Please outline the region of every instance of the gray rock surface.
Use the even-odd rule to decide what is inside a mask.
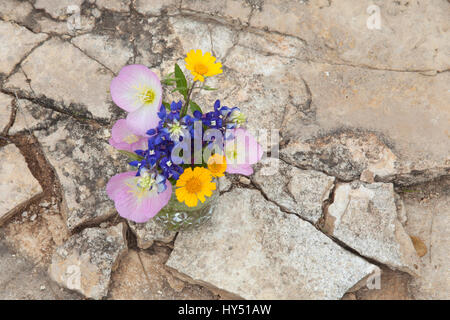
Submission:
[[[425,246],[427,250],[424,256],[420,258],[419,266],[420,276],[413,279],[410,284],[409,289],[415,299],[442,299],[446,300],[450,299],[450,255],[449,257],[450,238],[448,233],[450,221],[449,217],[450,213],[450,180],[448,177],[426,184],[413,186],[404,190],[402,197],[404,201],[407,217],[406,230],[410,235],[418,238]]]
[[[328,208],[329,230],[330,234],[358,252],[363,256],[371,258],[392,268],[397,269],[416,275],[418,267],[418,257],[411,240],[400,222],[392,184],[379,183],[365,184],[356,182],[349,184],[341,184],[336,187],[333,203]]]
[[[6,245],[3,237],[0,237],[0,288],[0,300],[64,300],[81,299],[78,294],[65,290],[52,281],[44,270],[21,256],[12,250]]]
[[[292,166],[288,165],[282,161],[278,161],[277,165],[279,171],[266,176],[264,169],[265,162],[262,162],[262,168],[255,173],[253,180],[270,200],[275,202],[280,206],[289,212],[294,213],[307,220],[315,224],[322,217],[323,207],[323,202],[328,199],[334,185],[334,178],[313,170],[302,170]],[[270,166],[275,165],[270,162]]]
[[[52,0],[36,0],[34,6],[37,9],[43,9],[55,19],[63,19],[68,16],[67,7],[72,5],[73,6],[80,7],[85,0],[56,0],[58,1]]]
[[[4,132],[3,131],[9,123],[11,115],[13,98],[12,97],[2,93],[0,93],[0,132]]]
[[[362,279],[375,271],[377,267],[344,250],[308,223],[295,216],[282,213],[277,206],[265,200],[259,192],[254,190],[236,188],[220,197],[219,202],[210,222],[193,231],[180,232],[175,242],[175,247],[166,265],[174,269],[192,282],[203,284],[213,289],[225,291],[233,295],[248,299],[337,299]]]
[[[107,229],[95,228],[91,228],[85,229],[80,233],[73,236],[63,245],[57,248],[53,256],[52,262],[49,268],[49,273],[52,279],[65,288],[79,292],[88,298],[97,299],[101,299],[107,295],[112,271],[117,268],[121,259],[126,253],[128,249],[125,237],[126,227],[125,223],[121,223],[116,226]]]
[[[150,219],[147,223],[135,223],[131,221],[128,222],[129,226],[132,231],[136,236],[137,240],[137,244],[139,248],[144,249],[150,248],[155,241],[169,243],[175,239],[176,232],[167,230],[165,227],[157,223],[154,219]]]
[[[0,148],[0,161],[1,165],[0,170],[0,195],[0,226],[4,223],[17,212],[16,207],[22,207],[31,200],[36,199],[43,191],[41,186],[39,183],[29,170],[25,159],[17,147],[12,144],[9,144]]]
[[[105,188],[107,182],[110,177],[122,171],[126,171],[126,159],[117,152],[106,142],[109,137],[109,130],[93,125],[82,124],[71,119],[66,119],[45,130],[37,131],[36,135],[42,146],[44,154],[50,163],[55,169],[57,176],[62,187],[63,202],[61,206],[62,213],[66,220],[67,226],[71,230],[82,225],[91,225],[107,219],[116,213],[113,202],[108,198]]]
[[[392,70],[406,69],[411,70],[447,70],[450,66],[449,60],[445,58],[445,54],[449,49],[449,41],[442,41],[449,38],[448,30],[440,27],[448,25],[448,1],[433,0],[426,2],[395,1],[391,0],[369,2],[348,0],[338,1],[319,0],[314,1],[278,0],[263,0],[260,10],[255,10],[250,20],[250,25],[257,28],[266,28],[270,30],[300,38],[315,49],[316,60],[331,60],[337,63],[362,65],[380,69],[384,68]],[[372,5],[376,5],[380,16],[380,29],[371,29],[367,27],[369,17],[374,17],[374,12],[368,8]]]
[[[10,21],[23,22],[27,16],[31,13],[33,9],[32,5],[28,2],[21,1],[17,0],[4,0],[0,2],[0,18],[5,21]]]
[[[109,108],[111,101],[109,93],[109,84],[113,76],[111,72],[95,61],[86,56],[81,50],[66,42],[56,39],[51,39],[33,51],[33,53],[26,58],[22,65],[23,70],[31,82],[21,84],[20,89],[26,92],[30,95],[39,97],[44,96],[55,101],[59,107],[73,113],[84,116],[90,116],[98,118],[109,119],[111,115]],[[46,70],[46,72],[42,72],[42,66],[49,66]],[[7,82],[6,87],[10,87]],[[77,83],[76,87],[73,83]]]
[[[87,55],[96,59],[115,73],[118,73],[123,66],[128,64],[132,61],[133,51],[131,44],[124,43],[124,41],[114,38],[107,37],[109,36],[84,34],[76,37],[71,40],[72,44],[84,51]]]
[[[206,300],[217,299],[217,297],[204,287],[188,284],[174,277],[167,269],[164,264],[168,257],[169,253],[168,248],[158,247],[153,252],[130,250],[122,260],[119,267],[112,276],[112,283],[108,298],[114,300],[160,300],[187,299]]]
[[[95,2],[96,6],[100,9],[104,9],[116,11],[121,12],[128,12],[130,6],[131,0],[96,0]]]
[[[26,99],[19,99],[16,103],[16,113],[15,120],[13,126],[9,129],[9,134],[16,134],[20,132],[24,132],[28,133],[36,130],[49,127],[62,117],[61,114],[51,109],[45,108],[34,103]]]
[[[0,74],[9,74],[18,63],[41,42],[47,38],[47,35],[43,34],[35,34],[27,29],[16,24],[15,23],[0,21],[0,42],[2,45],[0,48],[0,55],[3,57],[0,62]]]
[[[171,14],[175,13],[177,9],[181,5],[181,0],[155,0],[151,1],[143,0],[136,0],[134,4],[137,11],[143,14],[156,16],[162,14],[163,10],[168,13]]]
[[[365,170],[371,171],[375,175],[384,177],[394,173],[394,168],[397,158],[388,147],[373,134],[363,134],[359,135],[351,132],[341,132],[305,142],[293,139],[280,151],[280,157],[286,161],[300,167],[309,168],[313,168],[347,181],[358,179]]]
[[[19,96],[16,120],[8,132],[19,136],[30,133],[38,137],[48,163],[55,169],[57,181],[45,181],[47,187],[62,196],[61,212],[48,213],[36,210],[32,217],[14,218],[5,225],[5,235],[9,244],[36,263],[45,264],[54,247],[62,243],[69,234],[61,228],[64,219],[71,232],[78,232],[84,227],[97,224],[117,213],[104,191],[106,182],[112,175],[125,170],[125,160],[108,146],[109,130],[115,119],[125,116],[111,101],[109,87],[112,78],[124,64],[136,63],[147,65],[160,76],[172,72],[175,61],[183,68],[186,51],[196,48],[211,52],[223,65],[223,74],[207,79],[206,84],[220,90],[203,92],[193,98],[205,110],[211,110],[215,99],[221,99],[223,105],[240,107],[248,117],[248,129],[279,129],[281,157],[287,166],[297,167],[294,176],[284,173],[261,183],[238,177],[229,180],[220,190],[232,206],[237,185],[252,189],[256,184],[270,202],[258,193],[256,202],[267,204],[278,219],[279,230],[289,230],[284,237],[297,236],[297,231],[283,226],[293,221],[316,239],[324,237],[318,230],[304,227],[299,217],[279,213],[278,205],[285,211],[309,213],[302,218],[317,221],[322,203],[315,187],[296,198],[294,193],[327,175],[339,181],[392,182],[397,186],[414,185],[449,175],[450,165],[448,137],[450,64],[447,58],[449,50],[449,1],[435,0],[417,2],[388,0],[368,2],[316,0],[312,1],[281,0],[171,0],[167,1],[127,0],[35,0],[31,1],[1,0],[0,7],[1,60],[0,65],[0,127],[9,121],[11,97]],[[447,297],[448,246],[445,234],[448,195],[440,191],[441,196],[431,199],[428,207],[420,197],[410,199],[402,194],[403,202],[396,197],[397,220],[393,219],[392,209],[386,216],[388,230],[399,223],[404,224],[417,243],[421,243],[420,278],[414,279],[399,271],[393,271],[387,286],[396,287],[399,278],[402,290],[387,290],[389,296],[403,297],[405,286],[417,298]],[[141,278],[122,270],[120,280],[141,283],[135,296],[151,298],[204,297],[209,295],[196,289],[181,291],[176,280],[167,288],[168,277],[158,275],[166,258],[144,257],[146,265],[155,264],[152,292],[146,291]],[[209,287],[224,286],[236,296],[262,296],[276,294],[263,286],[270,281],[279,284],[306,265],[302,264],[256,284],[248,281],[259,277],[243,263],[242,285],[213,278],[202,269],[188,271],[210,281]],[[362,274],[357,274],[353,255],[345,253],[339,263],[348,263],[353,278],[345,280],[320,260],[307,260],[308,271],[318,275],[310,283],[325,283],[326,292],[315,291],[311,296],[338,297]],[[72,18],[67,12],[67,5],[81,5],[80,25],[72,30],[67,23]],[[111,298],[133,297],[132,285],[115,283]],[[278,261],[289,260],[289,251],[263,257],[280,269]],[[381,20],[380,29],[368,28],[368,22],[376,16],[378,9]],[[365,237],[370,237],[373,228],[368,218],[361,226]],[[381,294],[354,293],[355,298],[383,298]],[[180,94],[166,91],[165,100],[179,100]],[[254,252],[245,242],[239,243],[242,252]],[[136,255],[130,254],[129,265],[136,266]],[[332,257],[341,250],[333,242]],[[244,229],[247,223],[239,219],[238,230]],[[307,195],[315,198],[309,202],[302,202]],[[282,186],[295,192],[280,192]],[[235,249],[232,256],[242,260]],[[395,239],[387,236],[386,245]]]

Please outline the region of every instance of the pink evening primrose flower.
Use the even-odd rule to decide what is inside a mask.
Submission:
[[[226,172],[233,174],[240,174],[248,176],[253,173],[253,169],[251,165],[255,164],[262,158],[263,152],[262,148],[251,134],[244,129],[239,128],[231,131],[234,136],[234,138],[225,142],[225,153],[227,165]]]
[[[129,128],[125,119],[119,119],[114,125],[111,131],[111,137],[109,141],[110,145],[117,149],[132,152],[136,150],[146,150],[148,142],[148,137],[135,135]]]
[[[118,106],[129,113],[126,119],[128,126],[135,134],[144,136],[146,131],[157,126],[160,120],[157,114],[159,112],[162,101],[162,88],[158,76],[144,65],[129,65],[122,68],[117,76],[111,81],[110,90],[112,99]]]
[[[144,223],[154,216],[167,204],[171,197],[172,193],[172,186],[170,182],[161,175],[151,174],[146,170],[141,170],[141,175],[136,177],[136,172],[127,172],[118,174],[112,177],[108,182],[106,189],[108,196],[114,201],[116,209],[120,216],[138,223]]]

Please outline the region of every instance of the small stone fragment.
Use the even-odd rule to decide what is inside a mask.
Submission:
[[[48,35],[42,34],[36,34],[14,23],[6,22],[0,20],[0,43],[2,44],[0,47],[0,55],[2,58],[0,61],[0,73],[8,74],[12,71],[16,64],[38,44],[46,39]]]
[[[172,231],[168,231],[165,227],[156,222],[154,219],[150,219],[147,223],[136,223],[129,221],[130,228],[137,238],[137,243],[138,247],[142,249],[146,249],[150,247],[156,241],[160,241],[166,243],[170,243],[175,238],[176,232]]]
[[[93,228],[84,229],[81,233],[75,235],[70,238],[61,246],[57,248],[53,256],[49,271],[51,278],[59,284],[71,290],[77,291],[88,298],[97,299],[101,299],[107,295],[112,271],[116,269],[121,259],[128,251],[125,235],[126,226],[123,222],[109,229]]]
[[[349,184],[341,184],[336,187],[333,203],[328,208],[328,215],[334,219],[334,229],[329,232],[335,237],[357,251],[362,255],[374,259],[395,269],[407,272],[413,275],[417,275],[418,258],[412,242],[398,218],[397,207],[395,201],[395,195],[392,184],[379,183],[367,184],[356,182]]]
[[[4,223],[17,212],[16,207],[19,208],[25,205],[30,200],[41,194],[43,190],[39,183],[31,173],[23,156],[15,145],[10,144],[0,148],[0,196],[0,226]]]
[[[36,9],[43,9],[55,19],[62,19],[67,16],[71,14],[68,10],[68,6],[75,6],[79,9],[84,0],[36,0],[34,5]]]
[[[334,185],[335,178],[326,175],[320,172],[311,170],[302,170],[276,159],[272,159],[268,158],[269,161],[264,160],[260,163],[259,167],[254,176],[254,182],[261,188],[268,198],[284,208],[290,212],[295,213],[313,223],[315,223],[322,217],[323,203],[328,197]]]

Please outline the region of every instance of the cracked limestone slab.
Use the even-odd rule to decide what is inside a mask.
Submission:
[[[187,10],[189,10],[204,13],[212,16],[216,16],[221,18],[225,18],[229,20],[237,20],[243,23],[247,23],[251,13],[251,7],[246,1],[232,0],[220,1],[220,2],[212,0],[183,0],[181,8]]]
[[[13,144],[9,144],[0,148],[0,195],[0,226],[4,223],[17,212],[16,208],[22,207],[40,195],[43,190],[39,183],[30,171],[24,158],[17,147]]]
[[[409,287],[410,291],[415,299],[437,299],[446,300],[450,299],[450,236],[448,231],[450,227],[450,178],[446,177],[429,183],[410,187],[404,190],[401,196],[404,201],[407,217],[406,229],[409,234],[419,239],[425,247],[426,251],[425,255],[420,258],[420,267],[419,269],[420,277],[414,278]]]
[[[328,199],[334,185],[335,178],[326,175],[320,172],[311,170],[302,170],[276,159],[268,158],[261,162],[260,166],[254,175],[253,180],[261,189],[268,198],[289,212],[294,213],[314,224],[322,217],[323,207],[323,202]]]
[[[70,238],[61,246],[56,249],[49,267],[49,276],[60,285],[64,287],[78,292],[91,299],[101,299],[107,295],[112,272],[117,268],[122,257],[125,256],[128,250],[125,233],[126,233],[126,226],[123,222],[107,229],[97,228],[88,228]]]
[[[89,56],[94,58],[113,71],[113,72],[118,73],[120,69],[129,63],[133,57],[133,49],[130,43],[125,42],[120,39],[109,37],[105,35],[85,34],[76,37],[71,40],[72,43],[79,48]]]
[[[174,33],[181,44],[182,48],[181,57],[191,50],[201,49],[203,53],[206,52],[211,52],[216,57],[218,62],[225,57],[229,49],[233,46],[237,34],[230,28],[221,24],[205,23],[191,17],[180,17],[171,17],[169,21],[174,30]]]
[[[120,12],[128,12],[130,6],[131,0],[95,0],[95,5],[101,10],[105,9]]]
[[[135,223],[131,221],[128,221],[129,226],[133,233],[136,235],[138,247],[142,249],[146,249],[152,246],[155,241],[169,243],[173,241],[176,235],[176,232],[167,230],[165,227],[158,223],[154,219],[150,219],[147,223]]]
[[[360,134],[349,131],[343,131],[314,139],[304,140],[292,138],[287,145],[283,146],[280,151],[280,157],[287,162],[297,166],[326,172],[326,173],[347,181],[358,179],[365,170],[371,172],[376,176],[384,177],[395,173],[395,166],[397,158],[393,153],[375,134],[367,133]]]
[[[187,300],[191,299],[198,300],[210,300],[218,298],[214,295],[206,288],[186,283],[174,277],[167,269],[164,264],[170,253],[169,248],[163,247],[157,247],[153,252],[143,251],[129,250],[128,254],[124,257],[119,266],[112,276],[110,291],[108,298],[112,300]]]
[[[21,60],[36,46],[47,38],[47,35],[43,34],[36,34],[23,27],[20,26],[14,23],[8,22],[0,21],[0,43],[2,44],[0,47],[0,55],[2,58],[0,61],[0,74],[2,73],[8,75]]]
[[[450,9],[449,1],[433,0],[424,2],[400,1],[392,0],[367,2],[350,0],[330,1],[326,0],[310,1],[284,0],[264,0],[260,10],[255,10],[250,20],[250,26],[262,29],[266,28],[273,31],[298,37],[305,40],[316,52],[315,57],[324,60],[330,60],[379,68],[413,70],[434,70],[441,71],[449,69],[450,63],[446,54],[450,49],[450,37],[448,13]]]
[[[140,13],[145,15],[160,16],[163,12],[167,12],[168,14],[172,14],[177,12],[181,2],[181,0],[150,0],[152,1],[146,0],[136,0],[134,4],[136,10]]]
[[[68,13],[68,6],[77,6],[79,9],[84,2],[84,0],[36,0],[34,7],[37,9],[43,9],[55,19],[65,19],[71,13]]]
[[[55,111],[41,106],[36,104],[29,100],[25,99],[19,99],[16,103],[16,114],[15,118],[14,123],[10,129],[8,134],[15,134],[21,132],[26,132],[28,133],[41,128],[47,128],[57,120],[63,116],[61,114]]]
[[[0,19],[7,21],[24,22],[26,17],[31,13],[33,9],[32,5],[28,2],[21,1],[15,0],[2,0],[0,3]]]
[[[195,230],[180,232],[175,242],[175,246],[166,264],[186,280],[204,285],[214,290],[228,293],[235,297],[241,297],[247,299],[339,299],[347,290],[379,268],[343,249],[309,223],[294,215],[285,214],[274,204],[265,200],[259,191],[247,189],[237,188],[221,196],[211,221]]]
[[[310,151],[300,151],[297,162],[322,162],[317,164],[322,167],[333,167],[334,174],[345,180],[354,180],[365,168],[371,171],[382,181],[395,181],[402,184],[411,184],[434,179],[450,172],[450,145],[448,141],[448,124],[450,120],[450,92],[448,88],[450,73],[446,72],[431,76],[410,72],[398,72],[374,70],[363,68],[315,63],[298,62],[294,67],[301,71],[301,75],[310,89],[311,97],[308,109],[303,103],[288,107],[283,126],[283,137],[301,149],[303,143],[319,147]],[[302,158],[305,152],[316,154],[321,150],[335,148],[334,154],[311,160]],[[346,159],[342,158],[338,151],[341,147],[332,141],[344,140],[340,144],[350,153]],[[291,156],[297,152],[295,147],[289,150]],[[351,132],[352,138],[346,138],[344,132]],[[376,135],[381,142],[376,142],[372,135]],[[340,161],[335,164],[331,163],[333,158]],[[362,147],[369,142],[374,146]],[[305,116],[309,111],[310,117]],[[356,149],[350,146],[355,145]]]
[[[109,199],[106,193],[106,184],[110,177],[120,172],[126,171],[126,160],[108,144],[109,130],[80,123],[70,118],[58,122],[46,130],[40,130],[35,132],[46,157],[55,170],[61,186],[63,198],[62,213],[66,220],[67,226],[71,231],[82,225],[90,225],[104,221],[116,213],[113,202]]]
[[[10,120],[12,109],[13,97],[7,95],[0,92],[0,132],[1,132],[5,129],[8,124]]]
[[[414,248],[412,241],[399,220],[399,215],[395,200],[395,195],[392,184],[380,183],[365,184],[358,182],[347,184],[341,184],[336,187],[333,203],[328,207],[326,220],[327,232],[358,252],[363,256],[373,259],[392,268],[407,272],[413,275],[417,275],[418,263],[418,256]]]
[[[112,103],[109,93],[109,87],[113,74],[98,63],[87,56],[80,50],[69,43],[58,39],[51,39],[38,48],[30,55],[26,58],[22,64],[22,68],[27,77],[30,81],[29,85],[23,85],[20,89],[31,95],[53,99],[58,106],[73,114],[90,115],[96,118],[108,119],[112,116],[109,109]],[[6,83],[6,89],[13,86]]]

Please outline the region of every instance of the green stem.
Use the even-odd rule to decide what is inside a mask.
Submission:
[[[194,81],[188,92],[185,104],[182,109],[181,112],[181,118],[185,116],[187,113],[188,108],[190,100],[191,95],[193,91],[195,85],[197,81]]]

